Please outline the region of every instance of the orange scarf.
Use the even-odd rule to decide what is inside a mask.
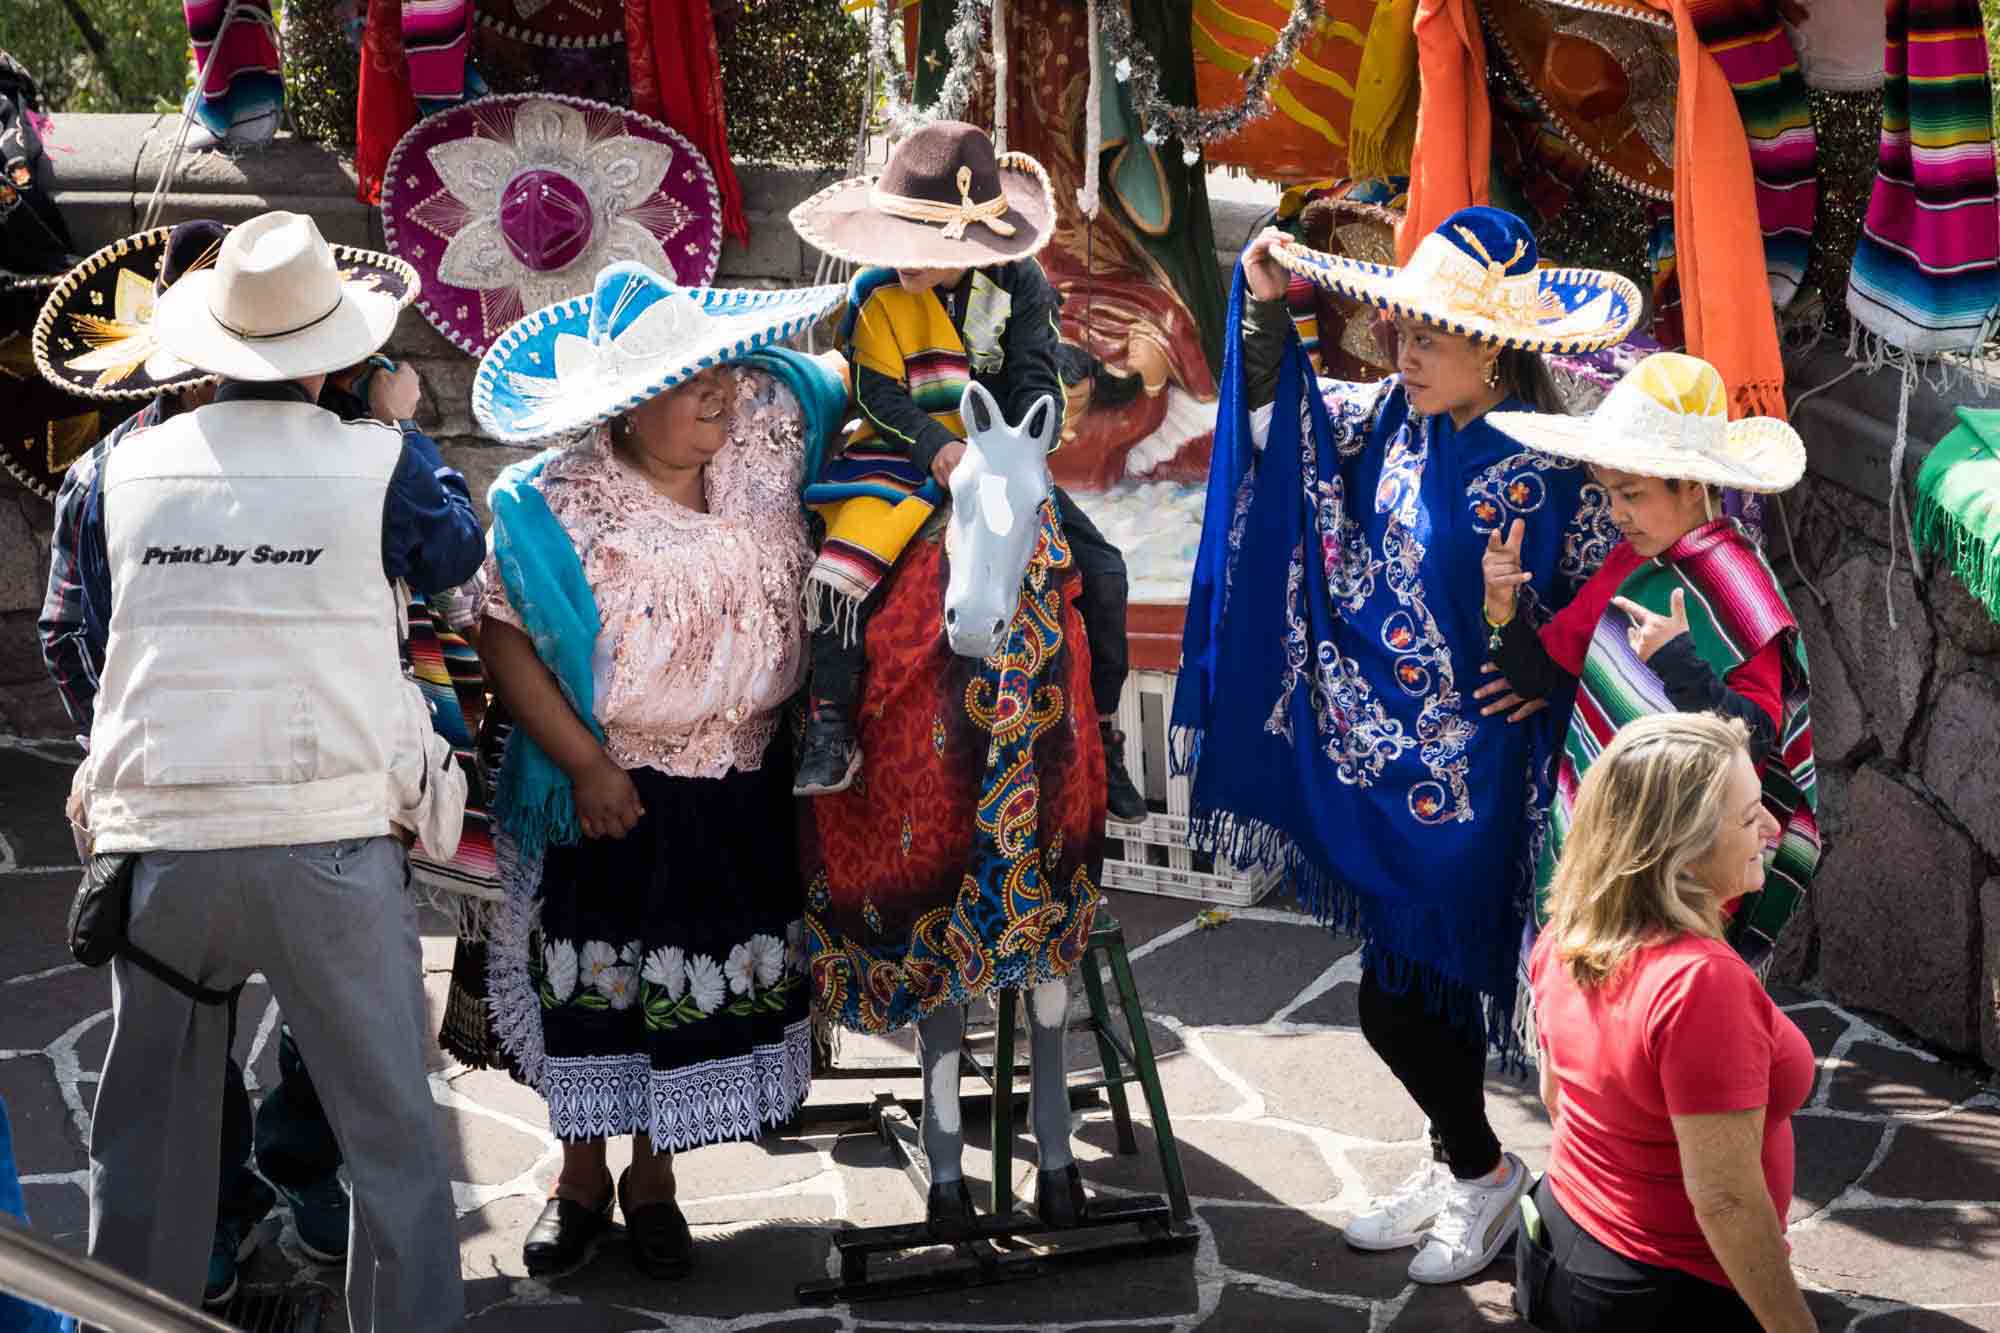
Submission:
[[[1688,351],[1716,365],[1730,391],[1730,415],[1787,417],[1775,316],[1766,300],[1744,296],[1769,292],[1747,139],[1731,88],[1717,62],[1700,44],[1686,0],[1647,0],[1674,17],[1681,75],[1677,99],[1674,208],[1676,261]],[[1398,234],[1399,259],[1406,262],[1418,242],[1457,209],[1489,202],[1491,115],[1486,91],[1484,42],[1472,0],[1420,0],[1415,21],[1421,76],[1418,134],[1412,165],[1408,209]]]

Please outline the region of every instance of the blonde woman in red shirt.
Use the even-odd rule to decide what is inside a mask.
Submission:
[[[1783,1232],[1795,1175],[1791,1117],[1810,1091],[1815,1061],[1802,1032],[1770,1000],[1750,968],[1722,939],[1724,905],[1763,885],[1765,845],[1778,831],[1764,806],[1743,723],[1708,713],[1665,713],[1637,719],[1620,730],[1581,782],[1572,829],[1550,892],[1551,917],[1530,958],[1530,977],[1540,1022],[1541,1090],[1555,1123],[1549,1169],[1522,1209],[1528,1220],[1518,1244],[1516,1304],[1537,1327],[1557,1333],[1700,1329],[1704,1333],[1812,1333],[1815,1324],[1791,1269]]]

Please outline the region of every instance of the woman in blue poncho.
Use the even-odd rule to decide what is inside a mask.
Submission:
[[[1194,838],[1241,861],[1284,862],[1306,904],[1326,923],[1366,942],[1359,1011],[1364,1035],[1430,1118],[1435,1159],[1345,1227],[1348,1243],[1377,1251],[1419,1245],[1409,1275],[1421,1283],[1457,1282],[1486,1267],[1511,1235],[1527,1170],[1500,1146],[1483,1109],[1488,1044],[1519,1059],[1512,1021],[1520,934],[1532,881],[1534,816],[1559,709],[1516,727],[1478,695],[1488,652],[1480,558],[1489,541],[1518,543],[1529,580],[1516,613],[1542,619],[1565,603],[1616,540],[1604,498],[1581,469],[1527,451],[1484,421],[1492,410],[1559,410],[1537,352],[1597,348],[1621,341],[1639,315],[1639,293],[1625,278],[1589,270],[1537,270],[1534,239],[1516,217],[1483,206],[1453,214],[1397,269],[1322,255],[1269,230],[1245,251],[1232,294],[1222,401],[1174,718],[1178,759],[1194,770]],[[1397,374],[1375,385],[1316,380],[1282,303],[1288,269],[1394,320]]]

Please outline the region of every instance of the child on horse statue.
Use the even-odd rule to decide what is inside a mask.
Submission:
[[[808,580],[808,622],[811,632],[810,711],[794,793],[813,796],[846,790],[864,761],[855,735],[867,622],[902,551],[940,503],[967,444],[957,408],[968,379],[981,383],[1015,424],[1046,394],[1061,412],[1065,392],[1058,368],[1060,298],[1034,257],[1054,231],[1052,190],[1041,164],[1021,153],[996,157],[990,138],[968,123],[938,122],[913,133],[894,150],[880,177],[840,182],[794,209],[790,219],[802,237],[829,255],[871,266],[854,278],[840,334],[863,418],[840,456],[827,463],[805,497],[826,523],[826,537]],[[1059,486],[1054,501],[1084,584],[1079,606],[1092,655],[1092,691],[1105,743],[1108,809],[1117,819],[1140,820],[1148,809],[1125,770],[1115,717],[1125,677],[1127,578],[1122,556]]]

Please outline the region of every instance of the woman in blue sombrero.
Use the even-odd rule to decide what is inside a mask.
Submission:
[[[480,650],[495,691],[513,718],[492,804],[505,901],[489,945],[488,991],[498,1037],[517,1071],[542,1094],[564,1160],[550,1200],[523,1245],[528,1272],[548,1276],[579,1265],[620,1209],[637,1268],[662,1279],[685,1274],[693,1258],[690,1230],[674,1199],[673,1153],[753,1137],[791,1117],[810,1083],[810,1040],[790,745],[779,714],[804,677],[802,586],[812,555],[798,494],[847,399],[843,377],[815,359],[775,346],[845,299],[839,286],[776,293],[678,287],[635,263],[602,270],[591,293],[530,314],[497,337],[474,378],[473,411],[490,435],[512,443],[568,436],[570,442],[505,470],[489,495],[494,518]],[[634,1139],[632,1167],[614,1183],[606,1166],[606,1139],[628,1135]]]
[[[1194,771],[1192,823],[1196,843],[1246,861],[1285,864],[1304,903],[1331,927],[1364,940],[1359,1011],[1363,1034],[1430,1118],[1434,1160],[1346,1224],[1348,1243],[1371,1251],[1419,1246],[1408,1272],[1419,1283],[1453,1283],[1484,1269],[1511,1236],[1528,1171],[1499,1144],[1483,1108],[1488,1046],[1517,1061],[1515,953],[1532,883],[1534,809],[1559,710],[1516,727],[1482,713],[1481,672],[1488,655],[1480,559],[1489,534],[1521,519],[1534,617],[1559,610],[1616,540],[1603,499],[1583,470],[1526,450],[1486,422],[1492,410],[1561,410],[1537,353],[1615,345],[1634,327],[1641,302],[1633,284],[1607,272],[1537,269],[1534,239],[1513,215],[1480,206],[1450,216],[1401,269],[1320,254],[1268,230],[1246,249],[1233,287],[1221,406],[1174,715],[1176,761]],[[1284,305],[1288,269],[1393,321],[1392,376],[1370,385],[1316,379]]]

